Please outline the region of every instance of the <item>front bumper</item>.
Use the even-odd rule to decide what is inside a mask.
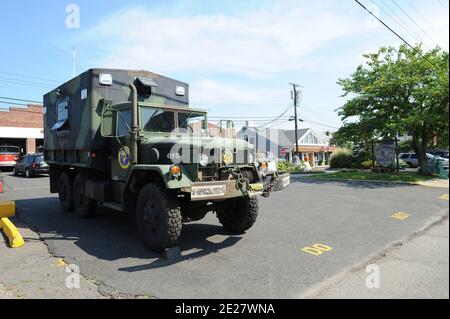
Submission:
[[[16,163],[15,161],[4,161],[0,162],[0,167],[14,167]]]
[[[216,201],[224,200],[232,198],[247,196],[253,197],[254,196],[261,195],[263,190],[263,183],[248,184],[244,184],[239,186],[236,180],[226,180],[224,181],[204,182],[200,182],[192,183],[190,187],[181,189],[182,192],[189,194],[191,201],[207,201],[211,200]]]

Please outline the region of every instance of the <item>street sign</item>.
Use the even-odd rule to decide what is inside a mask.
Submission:
[[[381,142],[381,143],[375,146],[375,156],[376,162],[378,162],[381,166],[386,167],[390,166],[395,160],[395,146],[393,142]]]

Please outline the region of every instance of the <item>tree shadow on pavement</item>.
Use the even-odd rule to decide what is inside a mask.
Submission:
[[[301,178],[294,178],[296,179],[291,179],[291,183],[301,183],[319,185],[325,185],[329,184],[330,185],[343,186],[350,187],[354,189],[368,189],[391,188],[397,188],[416,187],[419,185],[410,184],[406,183],[392,182],[374,181],[354,180],[341,180],[323,179]]]
[[[144,246],[138,235],[133,216],[113,211],[102,207],[98,208],[95,217],[88,219],[79,218],[75,213],[64,212],[60,209],[58,198],[50,197],[46,198],[16,200],[17,217],[25,223],[33,230],[39,233],[41,239],[45,241],[51,253],[57,256],[61,256],[76,260],[83,257],[83,252],[102,260],[112,261],[127,258],[143,259],[147,265],[120,269],[124,271],[137,271],[141,269],[157,268],[166,266],[189,259],[205,256],[235,244],[241,237],[232,235],[224,231],[221,226],[196,223],[184,224],[180,240],[181,258],[171,261],[161,259],[161,255],[151,251]],[[222,235],[225,239],[219,243],[210,242],[208,238],[215,235]],[[185,256],[184,252],[189,252]]]

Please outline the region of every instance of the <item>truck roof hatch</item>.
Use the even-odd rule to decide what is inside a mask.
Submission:
[[[144,96],[150,96],[152,91],[152,87],[158,87],[158,86],[154,81],[153,79],[142,77],[137,77],[134,82],[135,85],[139,95]]]

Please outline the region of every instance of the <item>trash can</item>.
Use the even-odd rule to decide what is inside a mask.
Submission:
[[[448,172],[448,167],[444,167],[443,165],[443,161],[429,161],[427,164],[427,170],[432,174],[438,175],[438,178],[443,179],[447,179],[449,171]]]

